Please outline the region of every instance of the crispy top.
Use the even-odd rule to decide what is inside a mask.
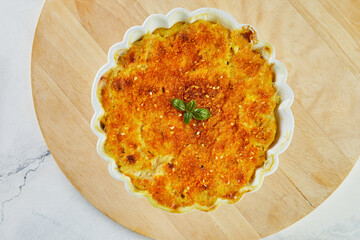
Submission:
[[[106,134],[105,152],[116,161],[120,172],[129,177],[136,191],[141,192],[162,208],[169,211],[177,212],[184,208],[197,204],[203,210],[212,210],[220,197],[234,203],[244,194],[239,191],[250,183],[256,169],[264,164],[267,149],[274,140],[276,132],[276,121],[274,113],[277,101],[273,84],[274,77],[268,62],[252,49],[251,41],[257,41],[251,29],[247,28],[231,31],[218,24],[205,21],[198,21],[194,23],[178,23],[169,29],[157,29],[151,34],[146,34],[117,59],[117,65],[102,76],[98,86],[98,95],[105,112],[101,119],[101,127]],[[182,113],[175,109],[170,102],[175,98],[188,102],[194,99],[199,107],[208,109],[212,116],[204,121],[191,120],[190,124],[184,125]]]

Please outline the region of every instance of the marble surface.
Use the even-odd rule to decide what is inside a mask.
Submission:
[[[0,133],[0,239],[4,240],[11,239],[19,240],[28,239],[85,239],[89,240],[102,239],[148,239],[121,226],[104,215],[83,198],[65,177],[56,164],[44,141],[39,128],[33,106],[30,77],[31,47],[37,21],[45,0],[22,0],[10,1],[0,0],[0,68],[1,72],[0,81]],[[339,188],[319,207],[306,217],[288,228],[264,239],[268,240],[283,239],[340,239],[353,240],[360,239],[360,160]]]

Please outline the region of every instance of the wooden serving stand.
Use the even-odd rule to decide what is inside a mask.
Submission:
[[[360,64],[359,41],[360,3],[348,0],[342,1],[325,1],[321,0],[307,1],[296,0],[268,1],[181,1],[170,0],[166,1],[142,0],[137,1],[105,0],[47,0],[38,24],[33,46],[32,61],[32,88],[36,112],[43,135],[57,163],[67,177],[83,196],[97,208],[115,221],[132,230],[155,239],[257,239],[282,230],[305,216],[322,203],[341,183],[349,173],[360,153]],[[294,91],[295,99],[292,109],[295,119],[295,130],[292,142],[286,152],[280,155],[280,164],[276,173],[266,178],[260,191],[245,195],[241,201],[234,205],[223,205],[214,211],[207,213],[196,210],[186,214],[172,214],[153,208],[145,198],[135,198],[126,191],[123,183],[115,180],[109,175],[106,162],[100,158],[96,152],[97,137],[90,130],[90,120],[93,114],[90,97],[93,80],[97,70],[107,62],[107,52],[111,45],[122,40],[126,30],[135,25],[141,25],[148,15],[156,13],[166,13],[176,7],[184,7],[191,11],[201,7],[214,7],[230,13],[241,23],[250,24],[256,28],[261,38],[271,43],[276,48],[276,58],[285,63],[289,73],[287,81]]]

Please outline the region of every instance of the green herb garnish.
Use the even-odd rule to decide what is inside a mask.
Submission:
[[[173,99],[171,100],[172,106],[174,106],[177,110],[181,111],[185,111],[186,109],[186,105],[185,101],[178,99]]]
[[[194,119],[199,120],[204,120],[208,119],[211,115],[210,113],[207,109],[201,108],[197,108],[199,109],[196,109],[192,112],[193,114]]]
[[[191,121],[192,117],[193,118],[197,120],[204,120],[208,119],[211,115],[209,111],[207,109],[203,108],[196,108],[196,102],[193,100],[191,100],[187,105],[185,101],[178,99],[172,99],[171,102],[173,107],[180,111],[186,111],[184,115],[184,123],[187,124]]]
[[[193,100],[191,100],[186,106],[186,110],[187,112],[191,112],[191,114],[194,110],[196,106],[196,102]]]
[[[190,112],[186,111],[184,115],[184,122],[185,124],[189,124],[189,123],[191,120],[193,116],[194,115]]]

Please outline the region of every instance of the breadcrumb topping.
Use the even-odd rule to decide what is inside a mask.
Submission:
[[[249,184],[256,169],[264,164],[267,149],[274,140],[276,132],[276,121],[274,112],[277,102],[276,90],[273,85],[274,77],[268,62],[252,49],[251,41],[257,41],[254,33],[248,28],[231,31],[218,24],[204,21],[198,21],[194,23],[178,23],[169,29],[157,29],[151,34],[147,34],[133,44],[127,52],[118,57],[116,66],[103,75],[98,86],[98,95],[105,112],[101,120],[101,126],[106,135],[105,152],[115,160],[121,173],[129,177],[136,190],[145,192],[158,204],[175,212],[184,207],[191,206],[196,203],[208,210],[212,210],[218,198],[227,199],[231,202],[237,202],[241,196],[240,189]],[[173,98],[181,99],[188,102],[194,99],[199,107],[208,109],[212,116],[204,121],[192,120],[189,125],[184,124],[182,114],[170,105]]]

